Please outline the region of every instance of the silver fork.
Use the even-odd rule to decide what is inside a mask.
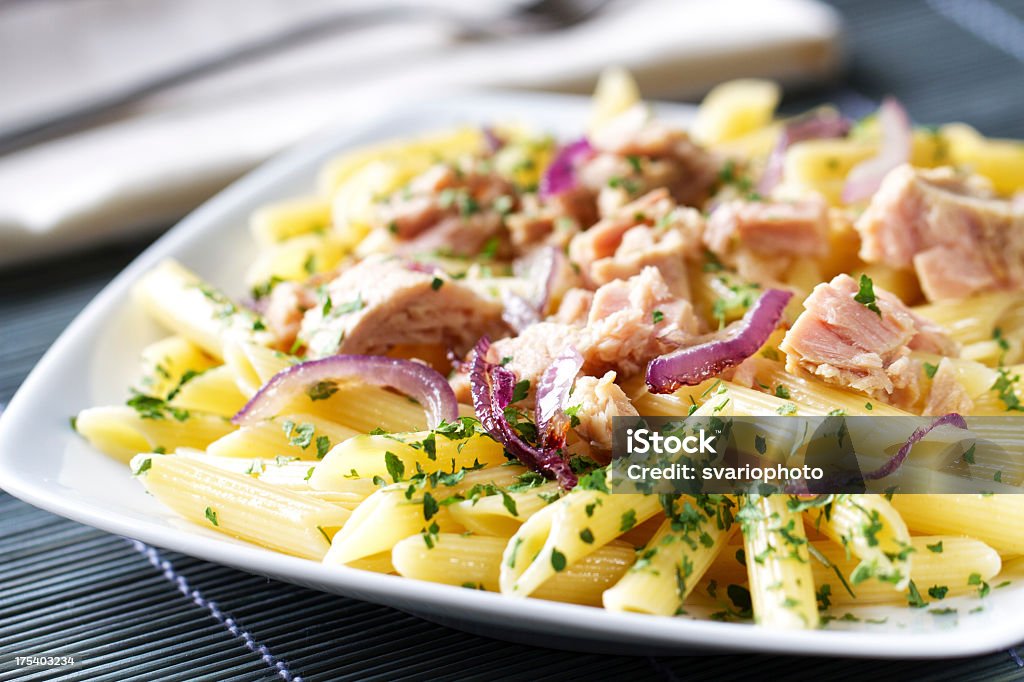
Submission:
[[[313,39],[351,31],[395,19],[444,20],[454,25],[457,38],[466,41],[495,40],[528,33],[547,32],[567,28],[585,21],[600,11],[611,0],[531,0],[508,11],[506,6],[499,12],[487,12],[486,3],[478,3],[474,9],[467,11],[461,7],[446,7],[430,3],[389,4],[379,8],[342,11],[319,17],[271,36],[232,46],[216,55],[183,61],[158,73],[150,75],[117,91],[99,94],[58,113],[0,132],[0,155],[83,127],[143,98],[187,81],[235,66],[254,58],[274,53]]]

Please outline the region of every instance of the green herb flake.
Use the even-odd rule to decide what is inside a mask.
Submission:
[[[405,466],[402,460],[392,452],[386,451],[384,456],[386,469],[393,482],[397,483],[403,479],[405,471]]]
[[[876,302],[876,296],[873,287],[873,280],[865,274],[862,274],[859,281],[859,291],[854,297],[855,301],[863,305],[876,314],[881,317],[882,313]]]
[[[219,526],[219,520],[218,522],[217,512],[210,507],[206,507],[205,512],[205,516],[208,521],[214,526]]]
[[[551,558],[551,565],[556,572],[561,572],[567,567],[567,560],[565,555],[556,549],[552,549]]]

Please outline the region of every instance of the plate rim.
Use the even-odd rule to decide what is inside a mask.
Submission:
[[[615,637],[624,643],[675,648],[690,654],[695,647],[708,647],[708,654],[735,651],[800,655],[848,656],[870,658],[952,658],[983,654],[1012,647],[1024,639],[1024,621],[1015,630],[1010,623],[994,621],[965,633],[959,627],[929,632],[812,630],[808,631],[773,630],[754,625],[610,612],[592,607],[535,600],[521,600],[501,595],[335,566],[289,556],[227,538],[217,538],[147,520],[143,522],[64,498],[44,482],[21,475],[13,465],[18,456],[4,454],[23,440],[16,425],[24,417],[29,417],[54,379],[55,367],[65,355],[71,355],[82,331],[101,325],[130,302],[130,286],[143,272],[207,232],[217,233],[218,215],[247,200],[258,200],[260,190],[276,180],[310,170],[328,149],[333,153],[351,147],[363,137],[399,125],[380,139],[401,135],[410,112],[394,106],[373,121],[341,126],[316,135],[296,147],[271,158],[199,206],[138,255],[93,298],[59,336],[25,379],[0,417],[0,488],[31,505],[98,529],[230,567],[392,607],[399,601],[430,609],[440,608],[472,619],[505,618],[517,625],[553,634],[569,625],[572,635],[598,641]],[[582,111],[589,99],[581,96],[491,90],[451,95],[411,106],[422,114],[459,113],[478,116],[488,106],[514,102],[533,107],[565,105]],[[692,106],[657,102],[658,109],[682,116],[692,115]]]

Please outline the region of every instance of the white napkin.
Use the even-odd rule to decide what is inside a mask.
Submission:
[[[647,97],[694,97],[719,81],[738,76],[763,76],[789,83],[823,79],[834,73],[840,61],[839,20],[832,10],[812,0],[618,0],[595,17],[566,30],[477,42],[458,41],[453,25],[441,19],[396,21],[320,37],[150,96],[108,123],[0,158],[0,266],[167,224],[262,160],[324,126],[365,119],[405,98],[437,97],[448,91],[479,86],[589,91],[601,69],[613,63],[631,69]],[[154,15],[154,9],[118,13],[116,18],[32,9],[10,19],[0,9],[0,61],[23,67],[0,71],[0,129],[33,121],[34,117],[80,102],[97,92],[112,92],[181,58],[182,40],[198,55],[217,53],[228,26],[232,40],[269,35],[338,6],[338,0],[305,0],[299,3],[277,0],[180,0],[155,3],[166,14]],[[484,19],[524,4],[523,0],[504,0],[504,5],[458,0],[433,0],[435,7],[458,1],[460,12],[477,5]],[[7,7],[79,7],[64,0],[36,1]],[[380,0],[347,1],[346,10],[380,6]],[[141,5],[128,1],[111,3],[117,9]]]

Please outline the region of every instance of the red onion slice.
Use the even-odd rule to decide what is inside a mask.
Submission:
[[[899,101],[892,97],[885,97],[877,111],[882,133],[882,139],[878,154],[857,164],[849,173],[843,189],[842,198],[843,202],[849,204],[870,198],[878,189],[888,172],[900,165],[909,161],[912,147],[912,129],[908,114]]]
[[[577,182],[576,173],[576,165],[582,160],[593,152],[593,148],[588,140],[584,137],[560,148],[542,177],[539,186],[539,194],[542,199],[553,196],[574,188]]]
[[[502,320],[516,332],[520,333],[526,328],[540,321],[541,317],[536,307],[520,295],[507,291],[502,297],[503,308],[502,313]]]
[[[784,127],[774,148],[769,157],[758,185],[758,192],[767,196],[782,181],[786,151],[791,145],[807,140],[845,137],[850,130],[851,124],[849,120],[833,111],[825,110],[788,122]]]
[[[652,393],[670,393],[685,385],[695,385],[741,362],[752,355],[761,347],[776,328],[793,293],[777,289],[770,289],[765,291],[743,318],[735,322],[707,342],[684,348],[651,360],[647,367],[646,382]]]
[[[506,293],[503,297],[503,320],[519,333],[527,327],[541,321],[558,280],[559,273],[564,264],[565,256],[558,248],[550,246],[537,248],[527,256],[516,261],[514,268],[516,276],[526,280],[533,284],[533,290],[527,298],[514,293]]]
[[[899,469],[908,456],[913,446],[925,437],[931,430],[944,425],[951,425],[967,431],[968,427],[965,419],[959,413],[949,413],[936,419],[933,423],[926,427],[918,427],[892,458],[876,470],[864,473],[863,478],[867,480],[877,480],[891,475]]]
[[[539,439],[544,445],[561,447],[564,443],[566,418],[564,412],[569,395],[578,374],[583,365],[583,358],[577,350],[570,346],[557,357],[541,376],[536,387],[535,420],[539,435]]]
[[[458,405],[454,392],[445,377],[429,366],[416,362],[379,356],[359,355],[336,355],[293,365],[283,370],[271,378],[231,420],[238,425],[245,425],[277,415],[294,396],[323,382],[335,382],[356,381],[375,386],[390,387],[416,400],[424,407],[429,428],[434,429],[443,421],[452,422],[459,418]]]
[[[476,345],[469,377],[474,408],[483,427],[488,433],[505,447],[506,451],[526,466],[548,478],[554,478],[566,489],[576,486],[577,479],[566,461],[557,450],[533,447],[522,439],[505,417],[504,410],[511,401],[516,376],[509,370],[485,359],[490,346],[489,340],[484,336]]]

